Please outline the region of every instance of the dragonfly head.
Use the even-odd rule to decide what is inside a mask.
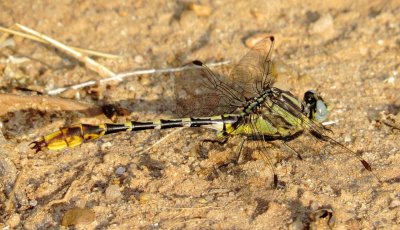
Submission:
[[[303,113],[312,120],[314,120],[318,122],[322,122],[326,120],[328,115],[328,111],[327,106],[323,99],[319,96],[317,92],[313,90],[309,90],[304,94],[303,103]]]

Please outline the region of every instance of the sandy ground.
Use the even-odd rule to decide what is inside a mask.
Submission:
[[[206,11],[190,8],[190,3],[183,1],[58,1],[5,1],[0,2],[0,25],[7,27],[20,23],[71,45],[121,55],[119,59],[96,58],[98,62],[115,72],[131,71],[137,69],[176,67],[195,59],[207,61],[231,60],[236,63],[249,49],[243,44],[247,38],[259,33],[273,34],[276,39],[274,58],[282,67],[282,76],[277,84],[299,96],[308,89],[317,89],[329,105],[333,137],[354,151],[359,151],[372,167],[374,173],[368,173],[354,157],[332,151],[324,154],[325,145],[305,137],[293,143],[303,157],[301,161],[287,151],[271,146],[270,157],[281,155],[274,165],[280,180],[279,189],[272,189],[272,175],[258,155],[252,153],[252,145],[245,148],[249,156],[237,164],[230,159],[237,143],[235,139],[225,145],[202,144],[201,140],[212,137],[212,132],[196,129],[174,131],[152,131],[117,134],[73,148],[60,151],[46,151],[35,154],[28,146],[30,142],[63,126],[82,122],[94,124],[111,121],[99,111],[99,106],[110,103],[126,112],[113,121],[158,119],[172,117],[175,104],[172,75],[145,75],[103,85],[65,92],[55,96],[45,96],[47,90],[102,78],[71,57],[48,46],[18,37],[11,36],[0,44],[0,70],[2,135],[0,141],[0,229],[40,229],[67,226],[83,229],[129,229],[134,228],[157,229],[308,229],[393,229],[400,225],[400,133],[398,129],[400,121],[400,5],[398,1],[333,1],[323,4],[307,0],[261,1],[201,1]]]

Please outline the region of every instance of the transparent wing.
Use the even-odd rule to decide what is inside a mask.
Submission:
[[[176,111],[179,116],[209,116],[230,113],[234,112],[239,107],[244,105],[245,101],[241,101],[238,96],[238,92],[234,91],[227,83],[226,75],[218,74],[216,73],[220,71],[213,71],[201,62],[195,61],[192,65],[193,68],[189,71],[175,76],[175,85]]]
[[[264,39],[256,44],[240,61],[232,70],[229,77],[230,81],[230,86],[237,91],[243,100],[257,96],[264,90],[271,86],[275,81],[276,77],[273,70],[273,64],[271,59],[274,41],[274,37],[272,36]]]
[[[257,43],[241,60],[232,70],[229,75],[220,74],[216,71],[211,70],[208,66],[199,61],[192,62],[193,67],[197,67],[176,78],[177,108],[178,115],[188,116],[208,116],[234,112],[238,107],[243,107],[248,99],[258,96],[263,90],[271,86],[274,82],[276,78],[273,73],[273,67],[271,59],[274,38],[271,36]]]

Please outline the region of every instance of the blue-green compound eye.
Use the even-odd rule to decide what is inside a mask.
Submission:
[[[315,90],[309,90],[304,94],[303,103],[303,112],[308,118],[317,122],[322,122],[326,120],[328,115],[328,111],[326,103],[324,101],[318,94]]]
[[[324,102],[324,101],[319,99],[316,103],[315,114],[315,120],[319,122],[322,122],[326,120],[328,115],[328,111],[327,106]]]

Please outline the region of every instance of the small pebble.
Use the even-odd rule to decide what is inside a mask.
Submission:
[[[389,206],[389,208],[395,208],[400,206],[400,200],[392,200]]]
[[[329,14],[327,14],[320,18],[314,23],[313,23],[312,27],[312,31],[315,33],[319,33],[321,34],[329,30],[333,27],[333,19],[331,15]]]
[[[249,48],[250,48],[254,47],[257,43],[270,36],[270,34],[264,33],[257,33],[259,34],[255,34],[251,36],[245,40],[245,45]]]
[[[141,64],[145,61],[144,60],[143,56],[139,55],[137,55],[134,57],[134,61],[139,64]]]
[[[121,175],[126,172],[126,168],[121,166],[120,166],[116,169],[115,173],[118,175]]]
[[[362,56],[366,56],[368,54],[369,50],[367,47],[362,46],[362,47],[359,48],[359,51]]]
[[[145,204],[149,202],[151,198],[150,194],[146,193],[142,193],[141,195],[140,193],[139,200],[139,201],[141,204]]]
[[[307,11],[306,14],[306,23],[309,24],[316,22],[321,16],[319,12],[317,11]]]
[[[1,48],[10,47],[14,47],[15,45],[15,43],[13,39],[7,39],[1,43],[0,44],[0,50]]]
[[[212,10],[211,9],[209,6],[197,4],[192,3],[188,5],[188,9],[192,11],[198,16],[203,16],[205,17],[211,15]]]
[[[385,83],[394,84],[396,79],[395,78],[394,76],[390,76],[384,80]]]
[[[261,11],[258,9],[251,9],[250,11],[251,15],[257,19],[257,20],[261,20],[267,17],[267,14],[266,13]]]
[[[90,209],[82,208],[75,207],[65,212],[64,216],[63,217],[61,225],[66,227],[71,226],[82,224],[82,225],[86,225],[92,223],[95,219],[95,213],[94,211]]]
[[[310,31],[313,35],[314,34],[321,36],[323,39],[327,40],[335,36],[336,34],[336,30],[335,30],[333,17],[329,14],[326,14],[320,18],[314,23],[310,25]]]
[[[204,204],[206,204],[208,201],[204,198],[200,198],[199,201],[199,203]]]
[[[106,142],[102,144],[101,143],[101,148],[100,146],[101,150],[105,150],[113,145],[112,144],[111,142]]]
[[[345,135],[344,140],[344,142],[349,143],[353,140],[352,139],[351,135]]]
[[[212,202],[214,200],[214,196],[212,195],[208,195],[203,198],[207,201],[205,202]]]
[[[333,195],[334,193],[334,191],[331,186],[327,185],[328,186],[324,186],[323,185],[322,190],[324,193],[325,194]]]
[[[111,185],[106,189],[105,193],[106,199],[110,201],[115,201],[122,196],[122,194],[118,185]]]
[[[34,207],[38,204],[37,200],[30,200],[29,203],[30,206]]]
[[[305,226],[304,226],[302,222],[299,218],[295,218],[297,219],[292,223],[291,222],[290,229],[293,230],[299,230],[304,229]]]

